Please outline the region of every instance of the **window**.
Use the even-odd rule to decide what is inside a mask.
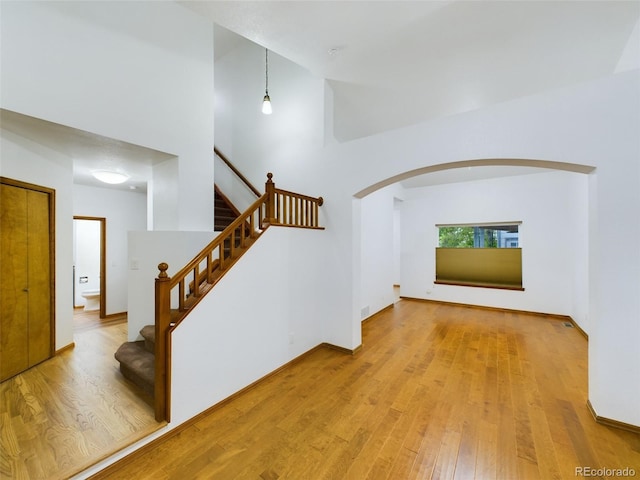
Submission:
[[[522,290],[522,249],[520,248],[519,229],[521,222],[505,222],[492,224],[435,225],[439,230],[439,245],[436,251],[436,284],[444,284]]]
[[[513,248],[518,247],[519,233],[519,224],[504,224],[502,225],[479,225],[439,226],[439,247],[454,248]]]

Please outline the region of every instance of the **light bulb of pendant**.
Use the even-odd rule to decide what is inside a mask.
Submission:
[[[262,113],[268,115],[272,114],[272,107],[269,95],[267,93],[264,97],[262,107]]]

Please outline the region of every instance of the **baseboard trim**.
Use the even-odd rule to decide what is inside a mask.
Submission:
[[[571,316],[567,316],[567,318],[578,331],[587,341],[589,340],[589,336],[588,335],[575,321]]]
[[[209,408],[172,429],[166,433],[144,445],[122,458],[107,466],[102,470],[87,478],[87,480],[106,480],[113,477],[122,468],[132,463],[144,455],[157,448],[165,442],[186,429],[192,426],[202,418],[208,415],[256,387],[261,383],[290,366],[299,362],[306,357],[319,349],[326,348],[336,350],[343,353],[354,354],[363,346],[361,345],[353,350],[327,343],[322,343],[301,354],[285,364],[238,391],[232,394]]]
[[[390,309],[394,308],[395,304],[396,303],[392,303],[378,311],[361,320],[361,324],[368,322],[378,316]]]
[[[71,350],[75,348],[75,342],[71,342],[71,343],[57,350],[56,350],[54,355],[58,355],[63,353],[69,350]]]
[[[355,354],[362,349],[362,344],[361,344],[357,347],[354,349],[350,349],[332,344],[328,343],[324,343],[320,345],[320,347],[329,348],[327,349],[335,350],[339,352],[351,355]]]
[[[590,401],[591,400],[587,400],[587,406],[595,421],[600,424],[605,426],[624,430],[629,431],[636,434],[640,434],[640,426],[638,426],[600,416],[596,413],[594,408]]]

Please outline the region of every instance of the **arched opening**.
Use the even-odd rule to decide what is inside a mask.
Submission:
[[[360,234],[354,238],[354,253],[356,276],[353,311],[360,312],[360,321],[394,302],[393,285],[398,283],[396,271],[400,271],[400,295],[406,297],[569,316],[588,332],[589,255],[588,250],[590,174],[596,172],[594,167],[583,165],[532,159],[477,159],[433,165],[401,173],[375,183],[354,194],[354,225],[360,225]],[[518,292],[435,284],[435,251],[438,244],[438,224],[506,222],[522,221],[522,262],[524,289]],[[394,218],[394,206],[400,209],[400,220]],[[388,255],[371,255],[375,252],[389,251]]]
[[[595,169],[593,166],[546,160],[507,158],[494,158],[492,159],[474,159],[457,161],[431,165],[403,172],[377,182],[365,188],[354,194],[354,198],[362,198],[371,193],[381,188],[416,177],[433,173],[447,171],[456,171],[461,172],[461,169],[466,169],[480,167],[502,167],[501,176],[508,176],[513,173],[508,173],[508,168],[515,169],[519,168],[536,169],[543,169],[563,171],[586,174],[594,173]]]

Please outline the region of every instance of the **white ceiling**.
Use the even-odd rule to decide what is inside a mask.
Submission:
[[[336,138],[344,141],[435,118],[467,111],[550,89],[585,81],[614,73],[628,43],[635,47],[635,68],[640,63],[637,36],[629,40],[640,15],[640,1],[524,1],[450,0],[439,1],[184,1],[180,3],[234,32],[306,68],[316,76],[328,79],[334,91],[334,124]]]
[[[33,140],[43,146],[73,159],[73,181],[78,184],[108,188],[146,192],[148,181],[151,177],[151,166],[176,157],[165,153],[50,122],[6,110],[0,108],[0,123],[3,129],[15,135]],[[130,176],[126,183],[118,185],[104,184],[93,177],[92,170],[106,169],[118,169]]]
[[[640,63],[640,1],[525,1],[448,0],[440,1],[186,1],[178,2],[225,28],[215,28],[215,57],[219,58],[247,38],[306,68],[313,74],[328,80],[334,92],[334,125],[336,138],[344,141],[444,116],[463,112],[527,95],[608,75],[620,68],[622,56],[626,58],[625,68],[638,68]],[[133,178],[120,189],[133,185],[143,192],[153,164],[167,160],[171,155],[5,111],[1,118],[3,128],[23,136],[35,135],[45,145],[74,158],[74,182],[97,185],[89,172],[107,163],[124,168]],[[532,172],[525,170],[479,167],[439,172],[402,182],[409,187]]]

